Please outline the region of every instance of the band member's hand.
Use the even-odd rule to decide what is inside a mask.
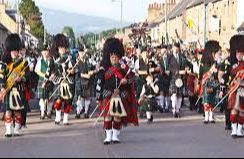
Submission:
[[[125,79],[122,79],[120,83],[122,84],[120,85],[124,85],[128,83],[127,79],[123,78]]]
[[[143,101],[143,97],[140,97],[139,101],[138,99],[138,104],[141,105],[142,105]]]
[[[55,79],[55,75],[53,73],[49,78],[50,81],[53,81]]]
[[[180,71],[179,72],[180,75],[185,75],[186,74],[186,70],[182,70]]]
[[[94,71],[90,71],[87,73],[91,76],[93,76],[94,75]]]
[[[155,72],[155,69],[154,68],[150,68],[149,71],[149,73],[151,73]]]
[[[213,67],[212,65],[211,72],[214,73],[218,72],[218,71],[215,65]]]
[[[84,76],[81,77],[88,79],[92,78],[90,77],[92,76],[88,74]]]
[[[18,77],[14,80],[17,82],[21,82],[22,78]]]
[[[222,90],[219,95],[219,98],[222,99],[224,94]]]
[[[70,74],[74,74],[75,72],[75,70],[74,69],[70,70],[72,69],[68,70],[69,75]]]

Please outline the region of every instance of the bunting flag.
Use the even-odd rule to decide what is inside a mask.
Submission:
[[[189,19],[187,23],[188,28],[193,29],[194,25],[194,21],[191,19]]]

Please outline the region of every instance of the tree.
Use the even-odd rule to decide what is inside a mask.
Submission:
[[[31,33],[35,36],[41,41],[43,41],[44,33],[44,25],[41,18],[42,14],[39,9],[38,7],[33,0],[22,0],[19,6],[20,13],[30,26],[31,30]]]
[[[65,28],[64,26],[62,33],[65,35],[69,38],[70,46],[71,48],[75,48],[76,44],[76,40],[74,32],[72,27],[66,26]]]

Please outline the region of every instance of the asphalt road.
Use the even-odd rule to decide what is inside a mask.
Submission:
[[[28,128],[22,130],[23,136],[6,139],[4,136],[4,129],[2,121],[0,124],[0,157],[13,158],[11,157],[37,158],[42,157],[47,158],[60,158],[65,157],[83,158],[88,157],[92,158],[96,157],[105,158],[115,158],[119,157],[128,158],[143,157],[141,158],[162,157],[184,157],[182,158],[189,157],[221,157],[225,158],[234,157],[244,157],[244,139],[232,139],[230,136],[230,132],[224,131],[223,115],[217,117],[217,123],[214,125],[206,125],[202,124],[202,116],[198,115],[189,116],[185,115],[182,119],[173,119],[169,117],[157,118],[155,123],[149,125],[143,120],[140,121],[140,127],[128,127],[123,129],[120,138],[122,143],[118,145],[103,146],[104,134],[101,123],[94,127],[94,119],[90,120],[71,120],[71,126],[55,126],[53,120],[45,121],[40,121],[38,113],[30,113],[28,120]]]

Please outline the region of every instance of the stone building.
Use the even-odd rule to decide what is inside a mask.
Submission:
[[[180,39],[187,44],[191,44],[199,47],[199,42],[203,47],[204,41],[204,7],[203,0],[182,0],[176,4],[176,5],[167,15],[167,26],[166,28],[165,17],[162,17],[160,22],[153,26],[152,30],[157,30],[156,35],[158,39],[164,38],[166,37],[168,42],[171,43]],[[224,48],[228,47],[230,38],[239,31],[237,30],[243,27],[240,27],[244,21],[244,14],[243,10],[244,2],[243,0],[206,0],[206,32],[207,40],[218,40]],[[160,40],[156,41],[160,44],[161,42]]]

